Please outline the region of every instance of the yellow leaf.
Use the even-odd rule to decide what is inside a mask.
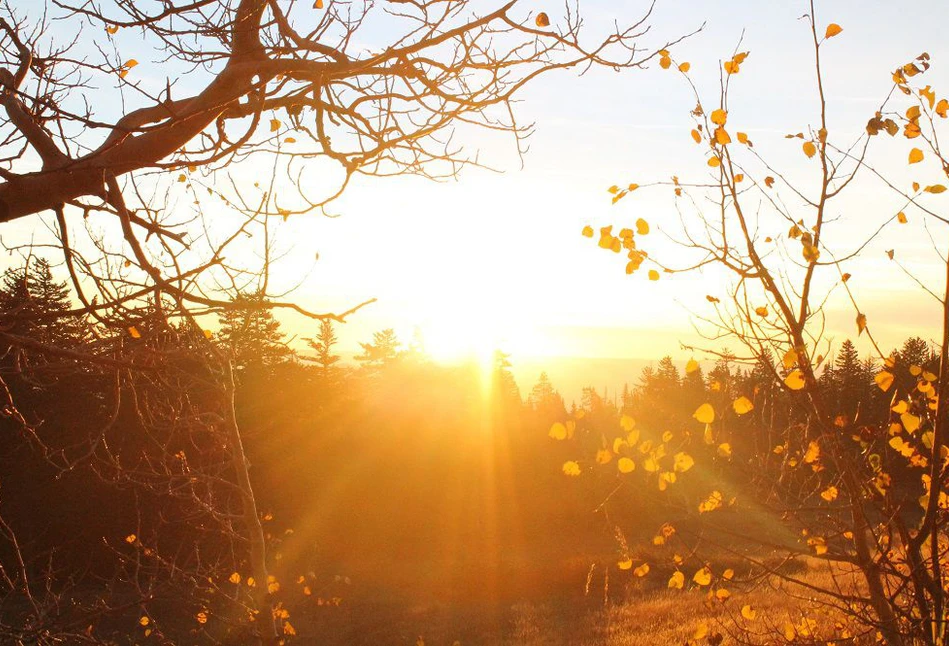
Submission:
[[[767,317],[768,315],[768,310],[767,306],[760,306],[755,308],[755,313],[759,316],[763,317]]]
[[[106,27],[106,29],[107,33],[112,34],[113,34],[117,33],[119,29],[119,25],[110,25]]]
[[[623,415],[620,420],[620,425],[624,431],[629,432],[635,427],[635,419],[628,415]]]
[[[128,329],[129,334],[132,338],[137,339],[141,338],[141,334],[135,326],[130,326]]]
[[[675,571],[672,575],[668,581],[667,587],[671,589],[682,589],[684,585],[684,574],[680,571]]]
[[[791,390],[797,391],[803,389],[806,384],[802,371],[798,370],[794,370],[788,374],[784,381],[785,385]]]
[[[696,143],[700,143],[701,141],[701,136],[697,129],[692,129],[690,134],[695,142]]]
[[[149,617],[145,616],[141,616],[139,620],[139,624],[144,627],[149,625],[150,621]]]
[[[585,225],[582,231],[582,235],[585,237],[588,237],[592,238],[594,233],[593,228],[589,225]]]
[[[836,487],[831,485],[821,492],[820,497],[826,501],[831,502],[837,498],[839,493]]]
[[[313,7],[315,9],[323,9],[324,7],[324,1],[322,0],[315,0]]]
[[[907,217],[904,212],[899,212],[897,215],[897,219],[899,223],[904,224],[908,223],[907,222]]]
[[[636,222],[636,227],[638,235],[647,235],[650,230],[648,223],[644,219],[640,218]]]
[[[737,135],[737,139],[739,143],[748,145],[749,141],[747,134],[743,132],[738,132]]]
[[[196,614],[196,619],[199,624],[205,624],[208,620],[208,616],[206,611],[202,610]]]
[[[562,469],[563,473],[568,476],[580,476],[581,470],[579,464],[575,461],[568,461],[563,464]]]
[[[874,381],[883,392],[887,392],[894,382],[894,375],[891,373],[886,371],[882,371],[874,377]]]
[[[792,368],[798,361],[798,355],[795,349],[791,348],[785,353],[783,357],[782,362],[785,368],[788,369]]]
[[[716,141],[719,145],[725,145],[731,143],[731,139],[726,130],[722,127],[717,127],[714,134]]]
[[[733,408],[737,415],[742,415],[747,413],[754,409],[754,405],[751,400],[744,396],[741,396],[733,402]]]
[[[698,362],[693,358],[689,358],[691,359],[687,362],[685,370],[688,375],[699,370],[700,366]]]
[[[672,62],[670,56],[661,56],[659,62],[660,67],[664,69],[669,69]]]
[[[730,591],[724,588],[719,588],[715,593],[716,598],[721,601],[727,600],[731,595]]]
[[[720,126],[724,126],[727,120],[727,112],[722,109],[717,109],[712,112],[710,116],[710,120],[715,124]]]
[[[535,19],[535,24],[537,27],[544,28],[550,26],[550,21],[548,15],[544,12],[539,12]]]
[[[723,443],[719,445],[717,451],[719,456],[724,457],[731,457],[732,453],[731,447],[729,443]]]
[[[908,161],[909,164],[919,163],[924,159],[924,155],[922,150],[918,148],[912,148],[909,154]]]
[[[803,458],[804,462],[809,464],[817,461],[820,457],[821,451],[819,443],[815,440],[810,442]]]
[[[711,570],[706,566],[697,571],[694,575],[692,579],[697,585],[702,586],[706,586],[710,584],[712,576]]]
[[[595,458],[598,464],[605,464],[609,463],[612,459],[612,454],[609,450],[601,449],[597,451]]]
[[[723,67],[726,73],[730,75],[739,73],[740,68],[740,64],[733,60],[728,61],[724,62]]]
[[[643,563],[643,564],[636,568],[633,572],[634,575],[638,577],[642,577],[646,575],[649,571],[650,567],[647,563]]]
[[[623,457],[618,460],[617,466],[620,473],[629,473],[635,470],[635,462],[631,459],[627,457]]]
[[[618,561],[617,565],[620,570],[629,570],[632,568],[633,560],[628,557],[625,560]]]
[[[935,185],[927,186],[923,189],[925,193],[926,192],[933,194],[938,194],[943,192],[947,190],[945,186],[940,184]]]
[[[716,156],[711,156],[707,161],[708,166],[713,168],[720,167],[721,163],[720,159]]]
[[[648,275],[649,280],[652,281],[657,281],[661,278],[659,272],[653,269],[654,270],[649,270]]]
[[[912,433],[919,429],[921,422],[920,418],[908,412],[901,414],[900,418],[902,425],[907,432]]]
[[[559,422],[552,424],[548,436],[556,440],[565,440],[567,437],[567,430],[565,425]]]
[[[235,584],[235,585],[240,583],[241,581],[241,575],[237,572],[233,572],[228,579],[230,583]]]
[[[295,629],[290,622],[285,620],[282,629],[284,634],[290,636],[294,636],[297,634]]]
[[[741,183],[744,179],[744,174],[739,173],[734,175],[734,181],[737,185],[737,183]]]
[[[812,158],[816,154],[817,150],[813,142],[805,141],[802,146],[803,151],[808,158]]]
[[[862,313],[858,313],[856,319],[856,323],[858,330],[858,337],[866,329],[867,323],[867,319],[866,315]]]
[[[842,27],[836,23],[832,23],[827,26],[825,34],[825,38],[831,38],[841,33],[842,31]]]
[[[734,576],[734,570],[730,568],[727,568],[722,574],[722,578],[725,580],[731,580]]]
[[[134,533],[127,536],[126,535],[125,541],[130,544],[136,543],[137,537]]]
[[[248,578],[244,581],[248,587],[256,587],[256,580],[252,577],[246,577]]]
[[[686,472],[694,466],[694,459],[689,455],[683,452],[679,452],[674,457],[674,472]]]
[[[708,625],[706,623],[702,623],[697,627],[695,632],[693,635],[693,640],[701,640],[707,636],[709,631]]]
[[[741,615],[747,620],[752,621],[756,619],[757,613],[751,606],[746,604],[741,609]]]
[[[690,67],[690,63],[688,62],[684,62],[680,64],[678,68],[680,72],[685,73],[689,71]]]
[[[694,412],[693,417],[702,424],[710,424],[714,422],[715,416],[715,411],[711,404],[705,403],[698,407],[698,409]]]
[[[277,119],[271,119],[270,122],[270,131],[273,132],[278,131],[281,126],[281,122]]]
[[[212,339],[213,337],[213,333],[209,330],[204,329],[206,330],[202,330],[203,334],[204,335],[206,339]]]
[[[906,400],[902,400],[898,402],[898,403],[891,407],[891,409],[894,413],[902,415],[902,414],[907,412],[908,408],[908,404]]]

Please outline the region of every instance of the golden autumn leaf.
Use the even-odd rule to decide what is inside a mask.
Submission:
[[[240,583],[241,581],[241,576],[238,572],[235,571],[230,575],[229,579],[228,579],[230,583],[235,584],[235,585]]]
[[[775,182],[775,178],[771,176],[767,176],[764,181],[766,186],[769,188],[772,188]]]
[[[731,445],[728,443],[723,443],[718,446],[717,452],[720,457],[726,458],[731,457],[732,453]]]
[[[858,330],[858,336],[860,336],[867,326],[867,316],[863,313],[858,313],[856,319],[856,323]]]
[[[806,463],[810,464],[816,462],[820,458],[821,450],[820,445],[815,439],[809,443],[804,455],[803,460]]]
[[[134,339],[139,339],[141,338],[141,334],[138,329],[134,326],[129,326],[128,331],[129,335]]]
[[[567,437],[567,430],[565,425],[559,422],[552,424],[548,436],[556,440],[565,440]]]
[[[728,568],[723,571],[722,575],[722,579],[730,581],[734,576],[734,570],[730,568]]]
[[[664,55],[660,57],[659,64],[661,68],[665,69],[669,69],[672,63],[671,59],[668,55]]]
[[[137,540],[137,536],[133,533],[125,537],[125,541],[130,544],[134,544]]]
[[[909,154],[908,159],[908,164],[913,164],[921,162],[925,158],[922,150],[918,148],[912,148]]]
[[[208,620],[208,616],[207,611],[203,610],[198,612],[195,616],[196,621],[200,624],[206,624]]]
[[[715,124],[719,126],[724,126],[727,120],[727,112],[722,109],[717,109],[712,112],[710,116],[710,120]]]
[[[731,143],[731,138],[727,132],[723,127],[717,127],[714,134],[716,142],[720,145],[725,145]]]
[[[800,370],[795,369],[787,375],[784,381],[785,385],[791,390],[797,391],[803,389],[806,384],[803,372]]]
[[[887,392],[894,382],[894,375],[887,371],[882,371],[874,377],[874,381],[881,390]]]
[[[678,67],[679,71],[683,73],[687,73],[690,69],[690,63],[688,62],[683,62]]]
[[[270,120],[269,127],[271,132],[274,132],[278,130],[281,126],[281,122],[277,119],[276,120],[275,118]]]
[[[617,466],[620,473],[629,473],[635,470],[635,462],[631,459],[627,457],[623,457],[618,460]]]
[[[901,422],[906,432],[913,433],[920,428],[921,422],[920,418],[908,412],[904,412],[900,417]]]
[[[757,617],[757,613],[750,605],[746,604],[741,609],[741,613],[742,617],[749,621],[754,621]]]
[[[324,1],[322,0],[315,0],[313,7],[315,9],[323,9],[324,7]]]
[[[644,219],[640,218],[636,222],[636,230],[639,235],[647,235],[650,230],[648,223]]]
[[[841,33],[843,30],[841,26],[835,23],[832,23],[827,26],[825,33],[825,38],[831,38]]]
[[[693,640],[702,640],[707,636],[709,632],[709,626],[705,623],[701,623],[696,629],[693,635]]]
[[[838,490],[835,486],[831,485],[826,488],[825,490],[820,493],[820,497],[826,501],[831,502],[835,500],[838,496]]]
[[[695,573],[692,579],[697,585],[702,586],[706,586],[711,583],[712,573],[710,569],[706,566],[699,570],[695,572]]]
[[[584,237],[588,237],[592,238],[594,234],[594,230],[593,229],[590,225],[586,225],[582,230],[582,234]]]
[[[935,194],[939,194],[944,192],[947,190],[945,186],[940,184],[926,186],[923,190],[928,193]]]
[[[768,306],[760,306],[755,308],[755,312],[758,316],[763,317],[767,317],[769,313]]]
[[[902,224],[906,224],[908,220],[907,221],[907,217],[904,212],[900,211],[897,215],[897,221]]]
[[[694,459],[689,455],[681,451],[674,456],[674,472],[685,472],[691,469],[694,465]]]
[[[578,476],[582,473],[579,464],[575,461],[568,461],[563,464],[562,469],[563,473],[568,476]]]
[[[541,12],[536,15],[535,21],[535,25],[540,28],[544,28],[550,26],[550,21],[548,16],[545,12]]]
[[[609,463],[612,459],[612,454],[609,450],[601,449],[597,451],[595,458],[598,464],[605,464]]]
[[[624,414],[620,420],[620,425],[626,432],[630,432],[635,426],[635,420],[630,416]]]
[[[690,374],[699,370],[700,366],[698,362],[693,358],[690,358],[686,365],[685,370],[686,374]]]
[[[139,621],[139,625],[144,627],[149,625],[150,621],[149,617],[144,615],[140,617]]]
[[[754,409],[754,405],[752,401],[745,396],[741,396],[733,402],[733,408],[736,414],[743,415]]]
[[[106,27],[107,34],[108,33],[113,35],[118,32],[120,26],[116,25],[110,25]]]
[[[667,587],[671,589],[682,589],[684,585],[685,575],[680,571],[675,571],[672,575],[668,581]]]
[[[650,567],[647,563],[643,563],[643,564],[637,567],[632,573],[637,577],[642,577],[649,573]]]
[[[809,141],[807,141],[802,144],[802,149],[804,153],[808,158],[813,158],[817,151],[815,144]]]
[[[714,422],[715,416],[715,411],[711,404],[708,403],[704,403],[696,409],[693,415],[694,418],[701,423],[706,424],[710,424]]]
[[[701,136],[698,130],[694,129],[692,129],[690,134],[695,143],[700,143],[701,141]]]
[[[624,559],[617,562],[617,565],[620,570],[631,570],[633,563],[633,559],[628,557]]]
[[[648,273],[648,277],[650,281],[657,281],[660,279],[660,275],[658,271],[651,269]]]

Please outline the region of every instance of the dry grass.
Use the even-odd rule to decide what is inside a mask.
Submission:
[[[478,645],[531,646],[653,646],[688,643],[703,623],[711,634],[721,633],[726,644],[787,644],[781,634],[787,622],[798,626],[804,617],[817,621],[813,636],[821,643],[842,637],[839,627],[840,618],[810,592],[773,581],[743,591],[737,584],[726,602],[711,598],[702,590],[675,591],[635,585],[623,591],[613,590],[605,606],[602,586],[587,595],[563,596],[501,604],[454,604],[432,603],[410,606],[336,608],[336,612],[306,623],[307,634],[318,635],[319,644],[414,645],[421,639],[426,646]],[[807,571],[800,574],[800,579],[819,586],[833,585],[834,579],[825,565],[814,560]],[[753,607],[758,616],[753,622],[741,617],[741,607],[747,604]],[[794,643],[814,643],[799,635]],[[847,580],[838,573],[836,581]],[[849,640],[837,643],[863,643]],[[698,643],[709,643],[703,638]]]

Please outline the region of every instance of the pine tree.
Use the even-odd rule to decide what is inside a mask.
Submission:
[[[83,317],[67,314],[71,307],[67,283],[55,281],[49,264],[45,259],[34,257],[22,267],[8,269],[4,272],[0,286],[0,319],[6,332],[48,345],[59,347],[70,347],[82,343],[88,336],[89,328]]]
[[[332,354],[332,348],[338,342],[332,321],[329,319],[322,319],[319,331],[316,337],[308,340],[308,344],[316,353],[316,362],[322,378],[327,380],[334,376],[338,370],[337,362],[340,360],[340,356]]]
[[[553,387],[546,372],[541,372],[538,382],[534,385],[528,398],[528,405],[536,412],[545,417],[563,417],[566,413],[563,399]]]
[[[218,337],[223,345],[229,349],[235,365],[238,369],[263,366],[271,367],[285,361],[292,356],[292,352],[283,341],[284,336],[280,329],[280,324],[273,316],[272,312],[266,308],[264,295],[257,293],[252,294],[242,294],[233,300],[232,305],[219,316],[220,327]]]
[[[364,353],[355,357],[355,359],[362,362],[366,365],[378,367],[390,365],[402,356],[399,348],[401,344],[392,328],[388,328],[374,333],[372,343],[360,343]]]

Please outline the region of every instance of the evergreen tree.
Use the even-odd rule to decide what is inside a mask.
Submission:
[[[232,301],[232,305],[219,316],[220,327],[218,337],[221,343],[229,349],[235,365],[238,369],[263,366],[271,367],[285,361],[292,355],[292,351],[285,345],[279,323],[273,316],[272,312],[266,308],[264,295],[259,293],[240,295]]]
[[[521,404],[520,392],[515,380],[510,370],[511,364],[509,360],[510,355],[497,349],[494,354],[493,389],[494,396],[505,404]]]
[[[341,359],[339,355],[332,354],[332,348],[338,342],[335,332],[332,320],[324,318],[321,322],[319,331],[316,337],[308,340],[308,344],[316,353],[316,357],[315,361],[319,369],[320,374],[323,379],[327,380],[334,376],[338,370],[337,362]]]
[[[392,328],[388,328],[374,333],[372,343],[360,343],[364,353],[354,358],[368,366],[380,367],[389,365],[396,361],[401,355],[399,348],[401,344]]]
[[[66,314],[71,308],[67,283],[54,281],[49,263],[41,258],[34,257],[22,267],[6,269],[0,285],[0,321],[7,332],[49,345],[60,347],[66,347],[78,345],[88,336],[89,328],[83,317]]]
[[[528,398],[528,404],[534,411],[545,417],[556,418],[563,417],[566,413],[563,399],[555,389],[550,381],[546,372],[541,372],[538,382],[534,385]]]

